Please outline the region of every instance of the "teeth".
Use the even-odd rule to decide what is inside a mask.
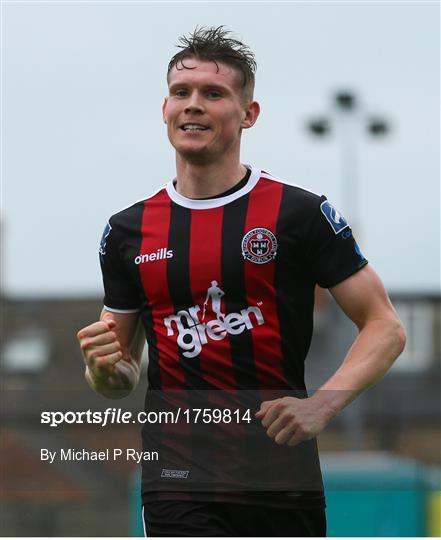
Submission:
[[[184,131],[196,131],[200,130],[200,131],[208,129],[206,127],[194,124],[188,124],[183,126]]]

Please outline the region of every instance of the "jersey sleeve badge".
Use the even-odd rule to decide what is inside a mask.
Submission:
[[[106,254],[106,250],[107,238],[109,235],[112,228],[109,222],[106,225],[102,235],[101,242],[100,240],[99,254],[102,256]]]
[[[320,206],[321,211],[327,220],[336,235],[345,229],[349,227],[347,220],[327,201],[322,202]]]

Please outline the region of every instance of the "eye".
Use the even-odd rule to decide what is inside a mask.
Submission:
[[[222,97],[222,93],[220,91],[216,90],[209,90],[206,94],[209,98],[213,99],[217,99]]]
[[[174,93],[175,96],[179,97],[183,97],[187,96],[188,93],[186,89],[177,89]]]

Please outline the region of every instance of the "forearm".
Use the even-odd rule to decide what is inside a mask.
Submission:
[[[118,370],[124,373],[124,382],[122,385],[119,381],[115,381],[112,385],[112,381],[109,377],[103,378],[94,377],[89,367],[86,367],[85,372],[85,379],[92,390],[106,398],[113,399],[120,399],[129,395],[136,387],[139,381],[140,371],[139,365],[133,361],[130,362],[122,360],[118,363],[119,365]]]
[[[333,417],[365,390],[381,379],[390,368],[395,360],[403,350],[405,342],[405,335],[403,327],[398,319],[377,319],[369,322],[362,328],[340,367],[320,389],[314,394],[313,398],[319,406],[328,410],[329,420]]]

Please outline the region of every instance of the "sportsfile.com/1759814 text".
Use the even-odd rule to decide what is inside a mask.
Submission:
[[[94,411],[90,410],[84,411],[42,411],[41,416],[41,424],[51,427],[57,427],[64,424],[94,424],[103,427],[114,424],[147,424],[176,424],[180,422],[191,424],[208,424],[251,423],[253,420],[250,409],[206,408],[178,408],[173,411],[151,411],[147,412],[141,411],[135,414],[130,411],[123,411],[121,408],[109,408],[103,411]]]

